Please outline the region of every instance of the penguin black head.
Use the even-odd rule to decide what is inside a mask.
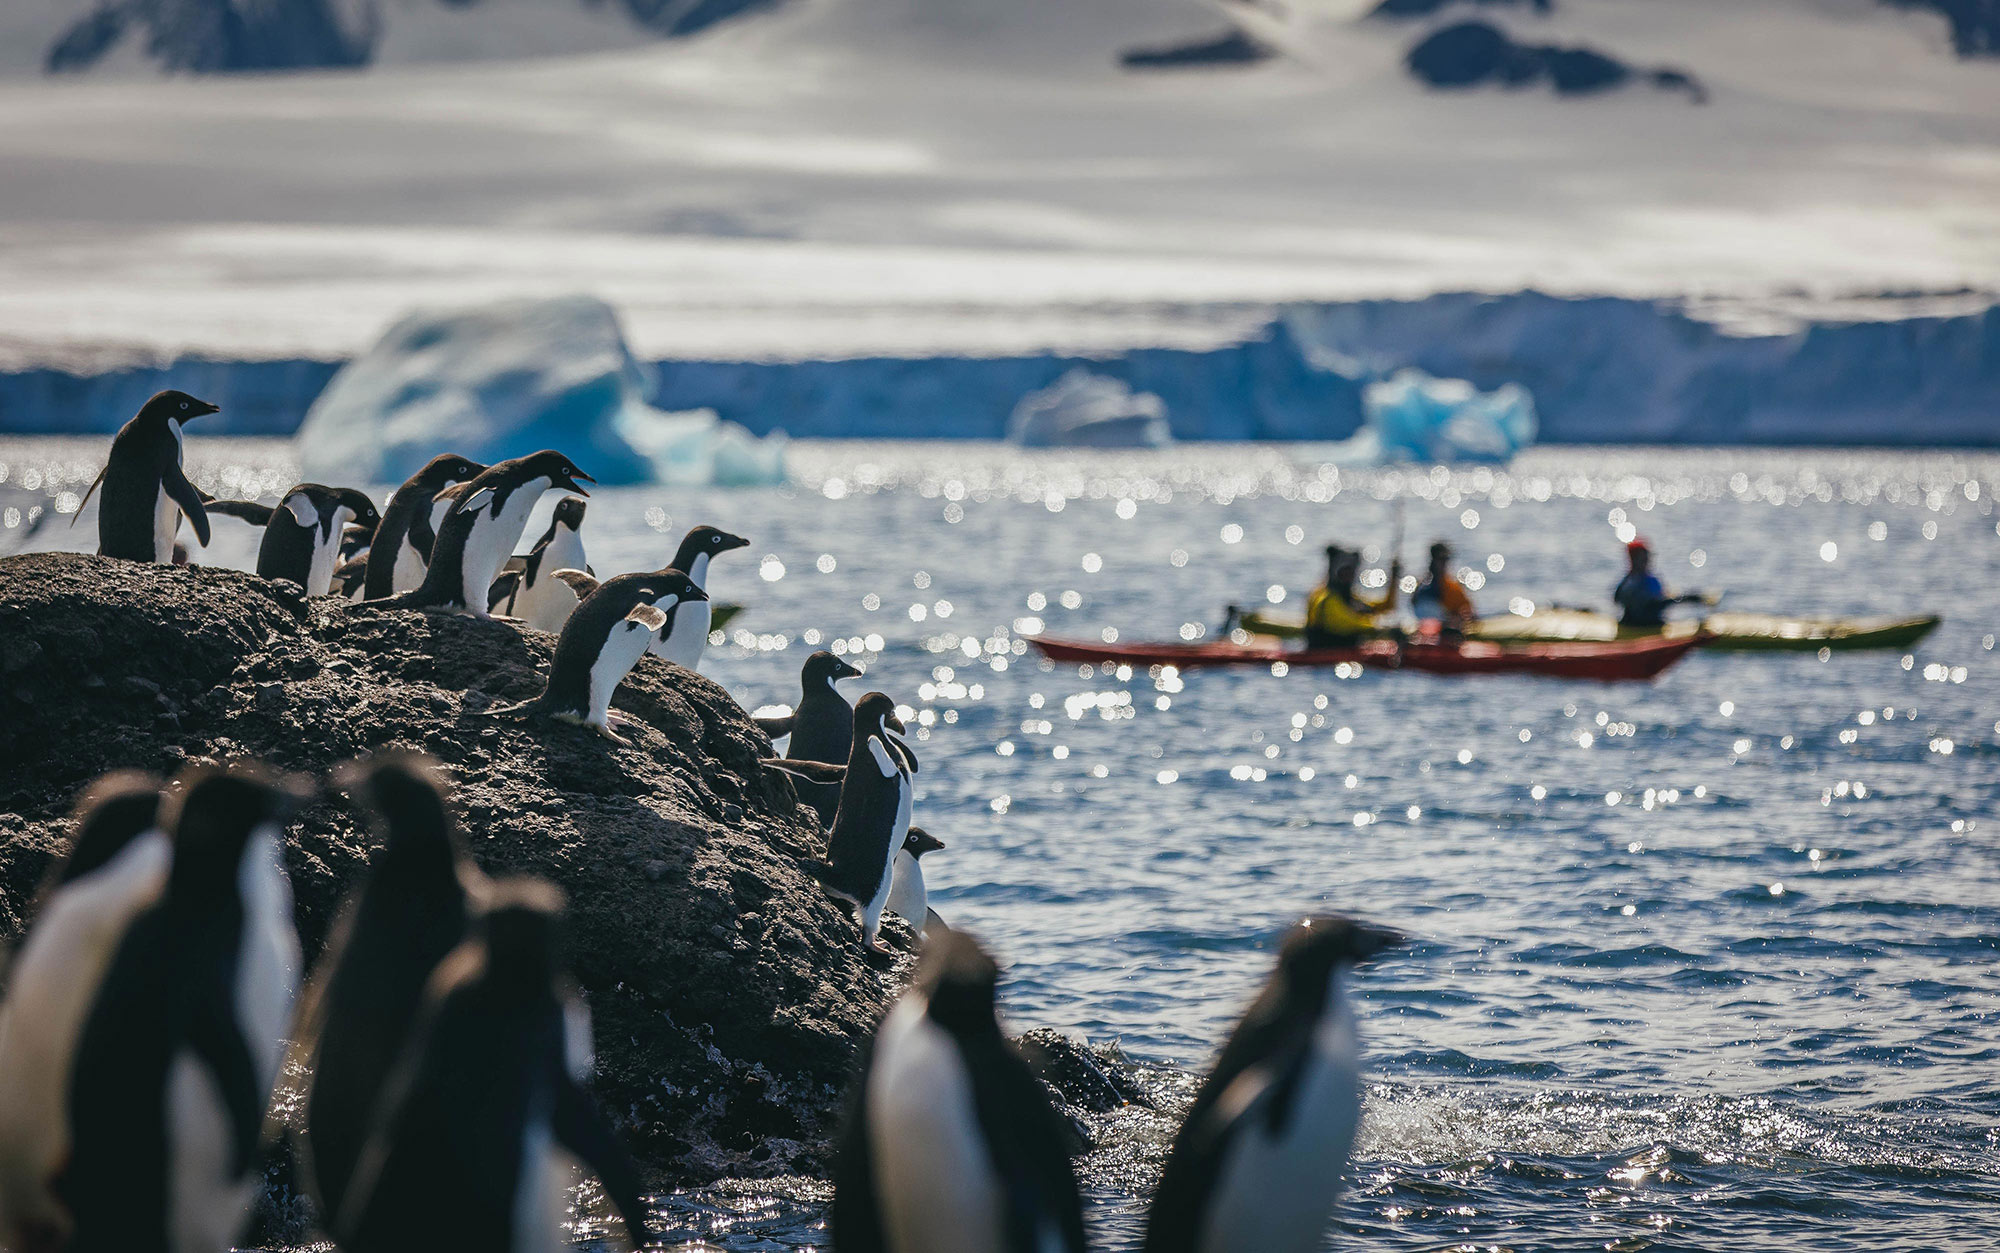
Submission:
[[[802,668],[802,681],[807,685],[830,684],[845,678],[863,676],[863,671],[830,651],[821,650],[809,655]]]
[[[1282,944],[1276,973],[1289,995],[1316,1001],[1324,996],[1330,977],[1338,967],[1357,964],[1383,950],[1404,943],[1404,938],[1397,933],[1341,916],[1307,918],[1291,930]]]
[[[903,847],[915,859],[920,859],[925,853],[942,850],[946,847],[944,843],[920,827],[910,826]]]
[[[169,419],[183,423],[193,418],[220,412],[219,406],[200,400],[178,390],[166,390],[155,394],[142,406],[137,415],[137,420],[164,422]]]
[[[854,722],[856,734],[864,734],[881,726],[886,726],[899,732],[903,730],[903,725],[896,713],[893,699],[884,693],[877,691],[865,694],[855,705]]]
[[[587,508],[587,502],[583,499],[575,497],[565,497],[557,504],[553,513],[553,524],[569,528],[573,531],[580,530]]]
[[[185,770],[175,778],[177,795],[170,796],[162,811],[160,826],[172,831],[174,847],[169,893],[178,894],[191,887],[201,891],[234,890],[237,869],[249,838],[262,826],[284,824],[307,797],[293,780],[256,762],[241,761],[222,766],[201,766]]]
[[[571,491],[588,498],[589,492],[581,485],[586,482],[594,484],[596,480],[582,471],[565,455],[554,450],[543,450],[520,459],[517,464],[524,481],[538,477],[547,477],[553,489]]]
[[[705,554],[712,557],[724,552],[749,546],[748,540],[708,525],[701,525],[693,528],[684,536],[676,556],[675,567],[683,570],[692,568],[694,558]]]
[[[404,750],[394,750],[343,766],[336,772],[334,782],[369,810],[384,838],[383,861],[442,860],[448,865],[456,862],[456,834],[441,766],[425,754]]]
[[[107,864],[133,839],[155,826],[163,780],[156,776],[138,771],[118,771],[106,774],[88,786],[78,799],[74,813],[77,826],[68,857],[51,880],[58,885],[73,881]]]
[[[427,463],[415,477],[419,482],[436,487],[468,481],[484,471],[487,467],[458,454],[441,454]]]
[[[476,936],[486,950],[489,976],[497,981],[531,987],[546,987],[557,971],[565,898],[561,890],[545,880],[525,877],[499,881],[493,885],[487,904],[476,924]]]
[[[380,522],[380,515],[372,499],[360,490],[349,488],[333,489],[338,504],[346,507],[353,515],[353,525],[368,528],[370,535]]]
[[[996,963],[969,934],[954,931],[943,934],[926,946],[914,983],[928,1000],[928,1017],[955,1035],[999,1034],[995,1005],[998,970]]]
[[[677,597],[680,602],[692,602],[707,601],[709,597],[703,588],[696,584],[685,574],[678,569],[668,568],[647,577],[646,586],[655,602],[670,595]]]

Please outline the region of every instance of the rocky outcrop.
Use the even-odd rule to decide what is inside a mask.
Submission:
[[[492,874],[540,874],[562,885],[571,900],[571,961],[595,1015],[598,1099],[659,1182],[819,1170],[855,1053],[886,1005],[888,972],[865,962],[853,924],[796,864],[819,847],[817,827],[783,780],[757,764],[767,744],[734,701],[707,678],[648,656],[615,701],[638,722],[625,749],[579,727],[490,717],[485,710],[538,693],[554,638],[501,623],[304,599],[292,585],[225,569],[153,567],[72,553],[0,559],[0,938],[19,935],[34,888],[63,847],[72,796],[102,770],[124,766],[171,772],[190,758],[255,756],[292,771],[322,775],[339,761],[392,744],[420,747],[449,766],[472,855]],[[371,840],[343,798],[323,797],[290,830],[286,854],[307,954],[317,952],[341,900],[365,869]]]

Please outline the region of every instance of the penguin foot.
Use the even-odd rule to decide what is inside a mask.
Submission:
[[[629,729],[639,724],[635,720],[616,711],[607,711],[607,722],[609,727],[622,730]]]
[[[607,725],[595,727],[599,734],[618,745],[627,747],[631,746],[631,741]]]

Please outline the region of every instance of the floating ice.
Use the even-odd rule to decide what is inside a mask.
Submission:
[[[1505,461],[1534,441],[1538,426],[1531,394],[1518,384],[1506,384],[1484,393],[1465,380],[1436,378],[1419,370],[1405,369],[1365,387],[1362,400],[1365,426],[1341,446],[1340,459],[1357,462],[1418,461]]]
[[[1028,393],[1015,407],[1008,425],[1008,440],[1029,447],[1161,447],[1172,441],[1164,403],[1158,395],[1134,392],[1125,382],[1075,366],[1049,387]]]
[[[627,347],[613,309],[594,298],[574,297],[496,303],[467,310],[415,312],[393,325],[376,345],[343,368],[315,401],[297,437],[306,478],[334,482],[398,483],[440,452],[451,451],[488,463],[550,447],[561,450],[606,484],[657,480],[680,484],[781,482],[785,477],[783,436],[762,440],[708,411],[664,414],[644,403],[646,373]]]

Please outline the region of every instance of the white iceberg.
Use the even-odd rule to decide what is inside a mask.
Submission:
[[[785,475],[783,436],[761,439],[709,411],[669,415],[645,403],[646,373],[624,341],[614,310],[592,297],[501,302],[472,309],[410,314],[392,326],[375,346],[343,367],[313,404],[297,436],[304,476],[317,482],[399,483],[440,452],[452,451],[488,463],[548,448],[560,449],[603,484],[661,481],[684,485],[783,482]]]
[[[1417,369],[1402,369],[1388,378],[1367,383],[1361,396],[1365,427],[1341,445],[1335,459],[1355,463],[1378,463],[1407,460],[1434,462],[1474,461],[1504,462],[1535,441],[1538,425],[1532,397],[1526,388],[1512,382],[1485,393],[1466,380],[1437,378]]]
[[[1122,381],[1075,366],[1049,387],[1027,393],[1014,408],[1008,427],[1009,441],[1031,447],[1161,447],[1172,441],[1164,401],[1153,393],[1136,393]]]

